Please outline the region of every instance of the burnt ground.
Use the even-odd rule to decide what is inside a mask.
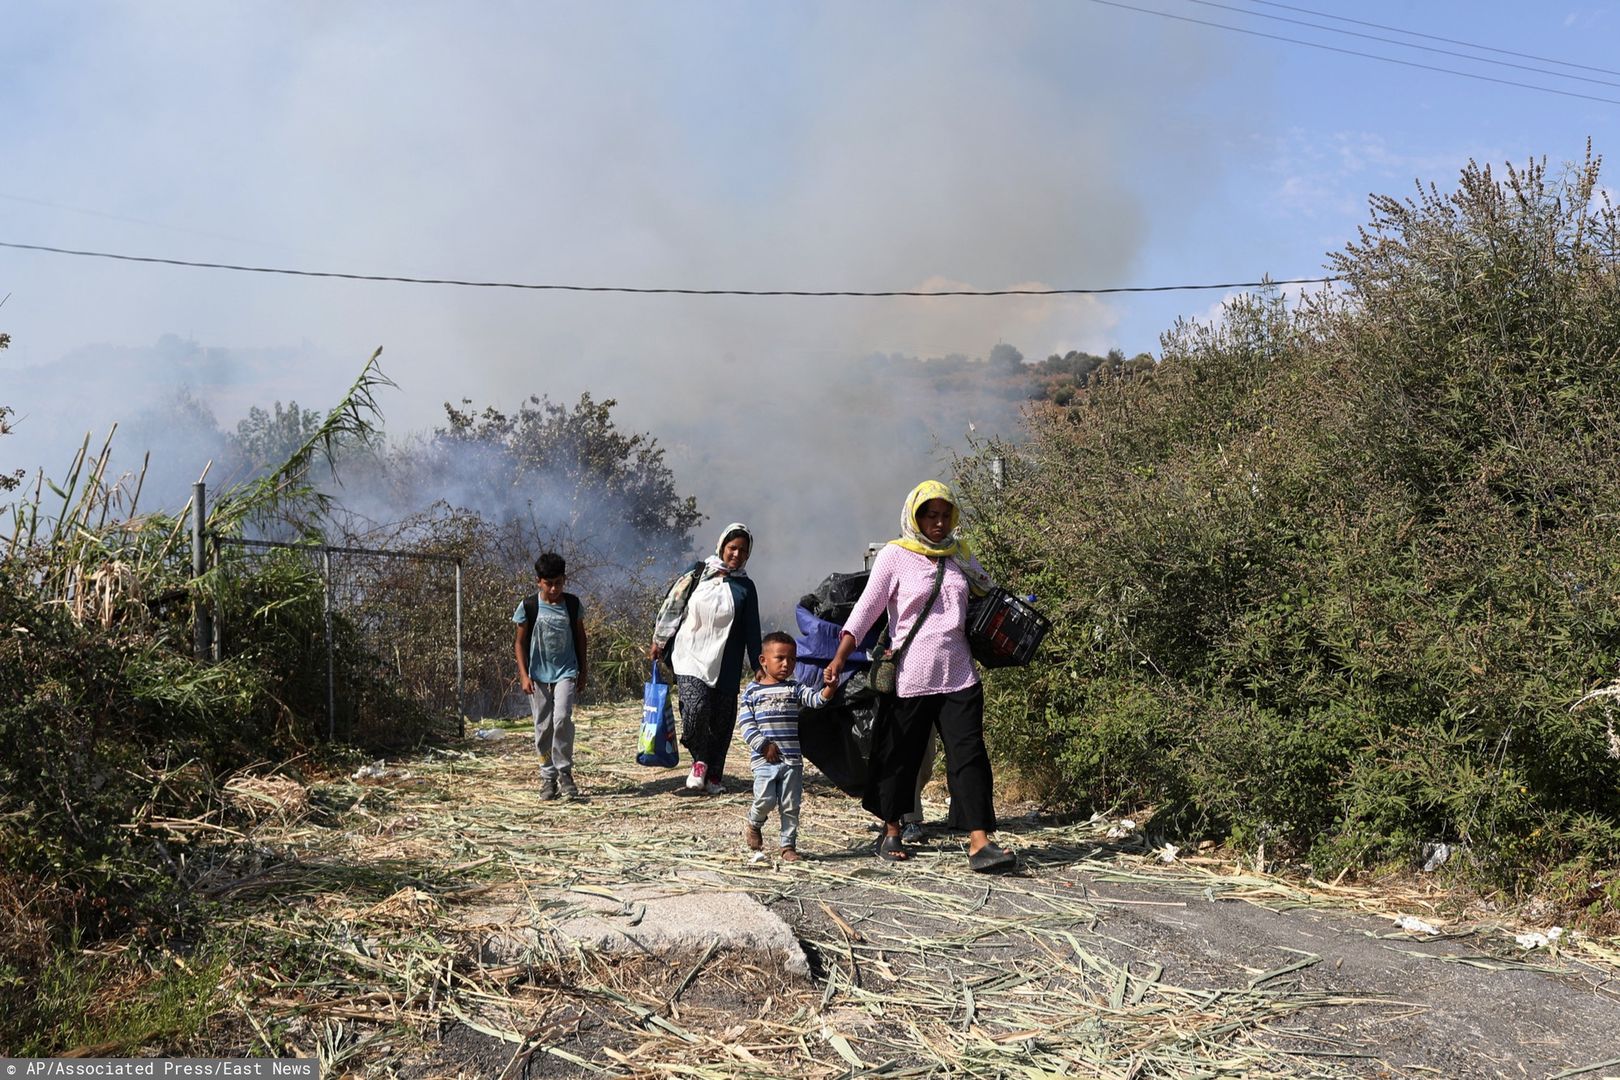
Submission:
[[[580,804],[535,800],[532,751],[517,730],[393,765],[394,773],[367,784],[332,780],[311,792],[330,813],[262,822],[256,838],[276,856],[264,867],[212,885],[231,917],[256,934],[256,956],[243,958],[243,996],[255,1013],[259,1052],[319,1054],[332,1074],[415,1077],[939,1075],[1620,1077],[1620,954],[1613,943],[1567,936],[1552,948],[1522,949],[1500,925],[1446,924],[1421,895],[1291,883],[1204,858],[1161,862],[1134,833],[1108,838],[1109,822],[1061,823],[1013,806],[1002,839],[1022,855],[1017,872],[989,877],[967,872],[962,839],[938,827],[909,864],[874,860],[866,816],[824,780],[809,783],[799,865],[752,860],[740,841],[746,791],[704,799],[679,796],[681,773],[630,765],[635,716],[624,710],[589,710],[581,717]],[[787,924],[809,958],[810,975],[791,975],[783,958],[732,946],[717,925],[711,947],[609,954],[582,948],[558,930],[590,900],[632,938],[654,922],[635,899],[651,888],[698,897],[745,893]],[[1419,916],[1441,933],[1400,930],[1395,915]],[[522,947],[496,954],[492,934]]]

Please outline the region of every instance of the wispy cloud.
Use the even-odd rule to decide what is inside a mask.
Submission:
[[[1480,156],[1481,149],[1421,150],[1395,145],[1383,135],[1361,131],[1343,131],[1319,134],[1296,129],[1278,138],[1255,138],[1256,150],[1275,183],[1273,194],[1277,206],[1284,212],[1303,219],[1358,219],[1365,215],[1369,194],[1410,191],[1417,181],[1439,181],[1458,173],[1470,156]]]

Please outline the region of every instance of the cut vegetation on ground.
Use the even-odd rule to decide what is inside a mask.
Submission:
[[[797,866],[751,857],[741,837],[746,792],[706,799],[679,796],[681,773],[630,765],[636,711],[617,707],[582,713],[578,765],[585,801],[543,803],[535,797],[535,760],[525,730],[499,727],[426,755],[307,784],[282,774],[235,781],[232,811],[172,827],[236,831],[248,843],[202,878],[225,959],[199,1035],[115,1050],[318,1055],[332,1075],[424,1077],[613,1076],[1386,1076],[1605,1075],[1620,1025],[1620,955],[1614,944],[1568,934],[1548,947],[1524,949],[1504,927],[1450,922],[1428,904],[1341,885],[1303,886],[1158,849],[1109,821],[1060,824],[1026,808],[1005,808],[1004,838],[1023,853],[1020,872],[987,878],[967,872],[961,839],[939,829],[911,863],[894,867],[871,858],[868,820],[854,802],[812,777]]]

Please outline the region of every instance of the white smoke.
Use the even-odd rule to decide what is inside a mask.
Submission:
[[[1176,27],[1130,23],[1090,6],[925,4],[769,6],[301,4],[229,8],[200,2],[25,11],[7,28],[16,94],[0,201],[0,239],[221,261],[530,282],[756,288],[862,289],[1107,284],[1128,278],[1148,226],[1141,177],[1163,167],[1208,168],[1219,126],[1163,124],[1162,103],[1217,75],[1221,57],[1188,48]],[[1099,299],[815,300],[560,294],[339,282],[110,263],[0,250],[0,321],[16,340],[0,361],[0,401],[18,409],[18,433],[0,458],[58,469],[82,434],[186,387],[229,428],[250,404],[332,402],[377,344],[402,391],[381,401],[395,434],[435,424],[447,399],[513,406],[531,393],[570,403],[582,392],[618,399],[620,427],[655,434],[714,525],[748,519],[760,539],[754,568],[769,608],[790,601],[828,570],[856,565],[867,540],[892,536],[901,496],[918,479],[947,474],[943,457],[973,419],[982,433],[1012,425],[1008,401],[943,404],[910,381],[872,378],[867,354],[982,356],[1006,340],[1034,359],[1073,348],[1141,350],[1152,342],[1112,342],[1113,310]],[[180,359],[150,344],[169,334],[198,347]],[[1110,47],[1123,31],[1137,48]]]

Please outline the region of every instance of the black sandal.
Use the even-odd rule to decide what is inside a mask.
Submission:
[[[993,842],[987,842],[977,851],[971,854],[968,859],[970,870],[977,872],[987,872],[1012,866],[1016,863],[1016,857],[1014,853],[1002,848]]]
[[[907,861],[911,856],[909,851],[904,845],[901,836],[884,834],[877,841],[874,848],[874,853],[877,857],[886,861],[894,862]]]

